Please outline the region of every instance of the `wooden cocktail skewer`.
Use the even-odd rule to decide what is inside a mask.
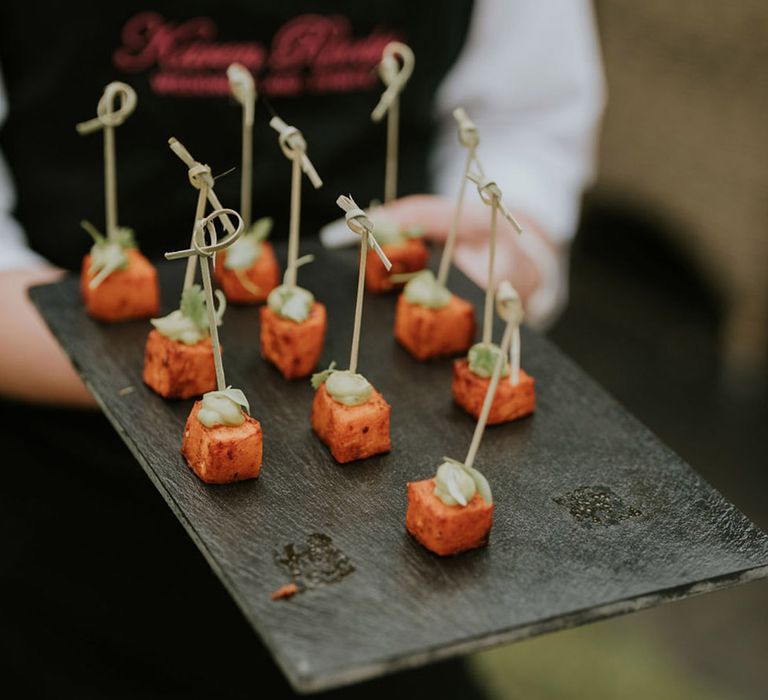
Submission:
[[[231,210],[223,209],[220,201],[214,191],[214,180],[210,167],[196,160],[184,146],[184,145],[172,136],[168,141],[169,146],[174,153],[187,165],[189,180],[193,187],[199,190],[196,214],[196,221],[202,218],[204,214],[206,200],[210,203],[213,209],[224,212],[221,216],[223,224],[229,234],[233,234],[236,229],[226,213]],[[194,280],[195,264],[195,258],[190,258],[188,262],[185,276],[184,289],[192,285]]]
[[[513,337],[520,323],[522,311],[518,294],[507,281],[500,283],[496,299],[497,312],[506,323],[499,351],[496,355],[480,409],[470,445],[463,462],[445,456],[434,478],[408,483],[408,509],[406,515],[406,528],[416,539],[433,552],[443,556],[486,545],[493,521],[493,498],[488,480],[473,466],[489,419]],[[444,510],[445,505],[453,509],[450,516]]]
[[[233,63],[228,67],[227,72],[231,93],[242,106],[243,110],[242,129],[242,155],[241,194],[240,203],[242,219],[246,230],[250,228],[252,221],[252,139],[255,105],[257,95],[254,80],[250,71],[239,63]]]
[[[90,134],[100,129],[104,130],[104,168],[106,223],[106,233],[109,240],[114,240],[117,230],[118,211],[117,207],[116,182],[116,165],[114,128],[122,124],[125,120],[135,109],[137,100],[135,92],[131,86],[121,82],[112,82],[107,85],[97,107],[97,118],[76,124],[76,129],[80,135]],[[115,108],[115,99],[119,99],[119,106]]]
[[[477,422],[471,443],[464,462],[467,467],[472,468],[479,448],[500,379],[502,371],[515,331],[519,331],[519,310],[515,300],[510,298],[506,288],[500,286],[497,310],[500,316],[507,322],[501,343],[500,351],[495,362],[493,372],[485,396],[481,412]]]
[[[389,43],[384,49],[382,59],[379,65],[379,73],[386,87],[371,115],[374,122],[380,122],[386,113],[388,118],[387,127],[387,143],[385,175],[384,204],[396,199],[397,192],[400,98],[400,94],[411,76],[414,68],[415,58],[412,50],[406,45],[397,41]]]
[[[454,210],[454,214],[451,227],[449,231],[440,261],[437,281],[442,286],[446,286],[447,280],[451,265],[458,229],[462,214],[467,179],[474,165],[477,173],[483,174],[482,166],[477,158],[476,150],[479,144],[479,135],[476,127],[463,108],[454,109],[453,115],[458,124],[459,143],[466,148],[467,152],[463,174]]]
[[[482,343],[487,344],[491,343],[492,337],[494,286],[494,277],[496,242],[497,216],[499,211],[509,221],[518,233],[522,233],[522,228],[511,213],[501,201],[502,194],[497,184],[480,173],[468,173],[467,178],[477,185],[478,192],[482,201],[491,207],[491,215],[489,241],[489,261],[483,320]]]
[[[519,325],[522,311],[518,295],[507,281],[500,283],[497,295],[497,311],[506,324],[499,351],[495,357],[490,379],[487,385],[469,448],[463,462],[445,456],[433,478],[408,483],[408,509],[406,513],[406,529],[425,547],[442,556],[451,555],[487,544],[493,521],[494,502],[490,486],[486,478],[473,466],[490,416],[500,379],[515,332]]]
[[[357,367],[365,285],[365,266],[369,243],[381,260],[387,270],[391,269],[391,263],[375,239],[373,232],[374,228],[373,224],[364,212],[357,205],[351,197],[342,195],[337,200],[338,206],[344,211],[347,224],[351,231],[359,235],[361,239],[357,294],[353,334],[350,356],[349,369],[350,373],[356,373]]]
[[[157,315],[159,308],[159,289],[157,272],[136,246],[132,229],[118,227],[118,214],[115,139],[115,128],[121,125],[134,110],[137,102],[135,91],[127,83],[113,82],[106,86],[98,103],[96,118],[76,124],[77,133],[84,135],[103,129],[105,212],[105,236],[87,222],[81,222],[95,242],[85,259],[82,274],[82,296],[88,314],[97,319],[111,322]]]
[[[267,295],[278,283],[279,271],[272,248],[263,242],[271,227],[271,220],[262,220],[253,226],[252,214],[253,142],[253,130],[255,106],[257,95],[253,74],[241,63],[231,63],[227,70],[230,92],[242,108],[242,117],[240,211],[245,227],[245,234],[241,240],[242,247],[238,246],[228,254],[241,262],[237,264],[225,264],[216,270],[217,280],[228,297],[234,301],[249,303],[263,301]],[[247,251],[248,264],[243,263],[243,251]],[[255,263],[265,252],[261,264]]]
[[[205,215],[205,210],[209,189],[207,185],[202,182],[198,193],[191,243],[192,246],[198,223]],[[189,288],[194,284],[196,265],[196,261],[195,257],[188,258],[183,287],[183,291]],[[210,168],[206,171],[210,174]]]
[[[511,385],[515,386],[519,385],[520,366],[520,357],[521,341],[519,323],[514,327],[513,331],[510,349],[510,376],[509,380]]]
[[[168,142],[171,149],[189,168],[189,176],[190,182],[196,189],[200,189],[204,184],[207,189],[207,197],[208,201],[214,209],[219,209],[226,212],[231,211],[228,209],[224,209],[214,190],[214,179],[211,173],[210,167],[201,163],[193,158],[189,151],[175,138],[171,137]],[[225,213],[221,215],[223,224],[228,233],[233,233],[235,228],[228,215]]]
[[[360,252],[356,301],[349,365],[348,370],[337,370],[334,362],[325,370],[312,376],[312,384],[316,391],[312,406],[311,420],[312,428],[329,448],[334,458],[341,464],[391,451],[390,424],[391,407],[363,375],[357,373],[365,284],[365,269],[369,245],[375,250],[387,270],[391,269],[391,263],[375,239],[373,223],[349,195],[337,198],[337,205],[344,211],[347,225],[352,232],[360,236]],[[361,440],[355,435],[368,434]]]
[[[278,142],[283,153],[292,163],[291,196],[288,253],[288,262],[285,277],[285,283],[290,289],[296,286],[297,271],[296,262],[298,258],[301,199],[301,173],[306,174],[315,189],[322,187],[322,182],[306,153],[307,145],[302,133],[296,128],[287,124],[275,115],[270,122],[270,126],[279,133]]]
[[[203,286],[206,302],[210,336],[212,343],[218,391],[222,391],[227,388],[222,359],[213,298],[213,290],[209,260],[216,252],[229,246],[237,240],[243,230],[244,222],[238,213],[230,209],[217,209],[204,218],[200,219],[196,222],[191,248],[184,250],[165,253],[165,259],[172,260],[186,258],[199,261]],[[236,217],[238,224],[221,241],[217,241],[214,220],[220,218],[224,224],[230,215]],[[205,239],[206,229],[211,239],[211,243],[206,246]]]
[[[512,326],[512,331],[509,352],[510,370],[509,381],[512,386],[518,386],[520,375],[520,353],[521,349],[520,326],[524,318],[524,311],[521,298],[518,292],[508,281],[504,280],[499,284],[496,294],[496,309],[499,316]]]
[[[239,214],[231,209],[216,209],[207,216],[197,221],[191,247],[185,250],[166,253],[165,257],[169,260],[186,258],[199,260],[216,378],[216,390],[204,392],[201,400],[194,404],[184,427],[181,452],[190,468],[203,482],[221,484],[258,477],[261,471],[263,452],[263,433],[259,422],[251,417],[249,403],[243,392],[227,385],[223,363],[216,314],[214,310],[211,271],[209,261],[217,252],[235,243],[243,231],[244,223]],[[217,241],[215,219],[220,219],[224,228],[233,227],[221,241]],[[230,217],[236,217],[237,225],[232,225]],[[211,242],[206,244],[206,232]]]

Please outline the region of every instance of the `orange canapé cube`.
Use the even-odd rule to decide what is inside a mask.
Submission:
[[[489,425],[507,422],[529,415],[535,411],[535,396],[534,379],[522,370],[520,370],[517,384],[513,386],[508,377],[502,377],[498,384],[487,421]],[[480,415],[490,379],[480,377],[470,370],[467,359],[454,360],[453,371],[452,392],[456,402],[470,414],[477,419]]]
[[[264,358],[276,366],[286,379],[302,378],[310,375],[316,367],[322,352],[327,324],[326,308],[322,303],[314,302],[307,319],[300,323],[282,317],[267,306],[260,307],[260,333],[261,353]]]
[[[258,477],[261,471],[263,451],[263,437],[260,423],[246,414],[244,423],[238,426],[216,425],[210,428],[202,424],[197,417],[203,401],[196,401],[185,425],[182,447],[182,454],[193,471],[204,482],[214,484],[229,483]]]
[[[437,357],[466,353],[473,343],[475,334],[475,315],[473,306],[469,302],[453,294],[447,306],[439,308],[431,308],[416,304],[410,304],[402,293],[397,301],[394,330],[395,339],[415,358],[421,360]]]
[[[366,290],[377,293],[401,288],[405,283],[396,283],[391,280],[391,275],[403,273],[417,272],[425,268],[427,263],[429,252],[425,243],[420,239],[407,239],[401,243],[383,245],[382,249],[392,264],[392,268],[388,272],[377,254],[373,251],[369,251],[366,261],[365,276]]]
[[[98,320],[110,322],[157,316],[159,308],[159,289],[156,269],[136,248],[125,249],[128,263],[125,269],[116,270],[106,277],[94,290],[88,285],[95,276],[89,273],[91,255],[86,255],[83,260],[81,275],[81,293],[88,314]]]
[[[216,388],[216,378],[212,344],[210,336],[191,346],[162,335],[157,329],[152,329],[146,341],[143,371],[143,381],[157,393],[166,398],[184,399],[199,396]]]
[[[486,503],[477,492],[466,506],[457,505],[447,506],[434,494],[435,484],[434,478],[410,483],[407,486],[408,504],[406,516],[406,527],[409,533],[428,549],[441,556],[456,554],[463,551],[483,546],[487,543],[492,524],[494,505]]]
[[[265,301],[270,292],[280,283],[280,271],[273,247],[269,242],[262,242],[261,254],[253,263],[250,268],[239,271],[229,269],[224,266],[227,253],[226,249],[221,251],[217,255],[215,270],[215,279],[224,292],[228,300],[235,303],[248,304],[255,304]],[[248,290],[239,277],[245,276],[253,288]]]
[[[312,406],[311,421],[313,429],[330,450],[334,458],[340,463],[344,463],[369,457],[381,453],[389,452],[391,448],[390,431],[390,420],[391,406],[385,401],[380,393],[374,390],[370,399],[364,403],[356,406],[348,406],[335,401],[327,391],[324,382],[316,391]]]

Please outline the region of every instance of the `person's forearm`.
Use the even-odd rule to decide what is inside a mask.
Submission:
[[[0,396],[31,402],[82,407],[95,407],[95,402],[27,296],[27,289],[31,286],[54,281],[60,277],[62,271],[49,267],[41,267],[32,269],[0,271],[0,329]]]

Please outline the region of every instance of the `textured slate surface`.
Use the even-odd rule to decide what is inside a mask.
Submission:
[[[265,464],[259,480],[214,488],[198,482],[179,456],[182,428],[192,402],[166,402],[143,386],[140,376],[147,322],[107,326],[90,321],[80,305],[75,277],[57,284],[35,288],[29,293],[117,429],[296,688],[305,691],[328,688],[440,658],[570,626],[768,575],[768,538],[550,344],[536,334],[524,333],[523,365],[537,380],[538,410],[534,418],[488,429],[476,464],[491,481],[497,503],[490,547],[449,559],[437,558],[410,539],[404,529],[405,482],[431,476],[443,455],[464,457],[475,422],[451,403],[449,360],[417,364],[392,340],[394,297],[367,297],[359,367],[392,405],[392,454],[344,466],[337,465],[308,427],[312,390],[308,381],[286,382],[259,358],[257,310],[230,307],[221,330],[228,381],[246,392],[265,432]],[[346,366],[351,330],[356,272],[355,251],[317,251],[317,262],[301,269],[300,280],[329,307],[330,332],[322,360]],[[161,263],[164,309],[176,305],[183,264]],[[288,601],[273,602],[269,595],[298,574],[308,590]],[[455,271],[452,287],[463,296],[480,302],[481,291]]]

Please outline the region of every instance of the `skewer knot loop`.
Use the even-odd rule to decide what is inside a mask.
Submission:
[[[458,135],[460,144],[465,147],[471,149],[477,148],[479,141],[479,134],[476,126],[463,108],[459,107],[453,111],[453,115],[458,124]]]
[[[476,184],[478,192],[482,201],[487,205],[494,207],[512,224],[517,233],[522,233],[522,227],[502,201],[502,193],[496,182],[479,173],[468,173],[467,178],[471,181]]]
[[[378,122],[383,118],[404,88],[413,73],[415,59],[413,51],[405,43],[394,41],[386,45],[383,51],[382,59],[379,65],[379,74],[386,87],[371,115],[373,121]]]
[[[496,310],[499,317],[506,322],[510,323],[514,326],[518,326],[522,323],[524,316],[523,305],[519,294],[508,280],[504,280],[499,283],[496,293]]]
[[[93,119],[77,124],[76,129],[81,134],[88,134],[103,128],[120,126],[135,109],[137,102],[137,97],[133,88],[124,82],[113,81],[106,86],[97,106],[97,117]],[[117,100],[118,106],[114,107]]]
[[[340,195],[337,199],[337,204],[345,213],[345,218],[347,225],[352,232],[365,237],[384,265],[387,271],[391,270],[392,264],[380,246],[374,235],[374,226],[372,222],[363,210],[361,210],[351,196]]]
[[[253,104],[257,96],[254,79],[252,74],[246,67],[239,63],[231,63],[227,69],[227,76],[229,83],[230,90],[233,96],[246,110],[246,121],[249,125],[253,123]]]
[[[210,167],[196,161],[194,165],[188,169],[188,175],[189,181],[194,188],[200,190],[204,186],[211,188],[213,185],[213,180]]]
[[[488,205],[498,205],[501,200],[502,194],[500,189],[496,182],[483,175],[477,174],[469,174],[468,178],[476,184],[478,192],[483,202]]]
[[[350,230],[359,235],[372,233],[374,228],[373,224],[364,211],[358,207],[356,203],[351,196],[341,195],[337,200],[338,206],[344,210],[346,223]]]
[[[212,176],[210,167],[197,161],[184,146],[184,145],[172,136],[168,141],[169,146],[174,153],[181,159],[188,168],[188,174],[189,180],[193,187],[199,190],[203,185],[211,189],[214,187],[214,179]]]
[[[244,227],[244,223],[239,213],[231,209],[224,208],[213,211],[202,219],[197,220],[195,224],[191,248],[183,250],[166,253],[164,258],[171,260],[190,257],[195,255],[207,258],[211,257],[214,253],[230,246],[240,237]],[[215,219],[221,219],[225,226],[230,215],[237,219],[237,224],[222,240],[218,242],[214,223]],[[206,244],[205,239],[206,229],[211,239],[210,244]]]
[[[278,141],[282,151],[286,157],[290,159],[301,158],[306,152],[307,144],[301,132],[296,127],[288,125],[286,129],[279,134]]]
[[[270,121],[270,126],[279,133],[278,142],[283,153],[288,159],[293,161],[298,160],[301,166],[302,171],[309,179],[313,186],[317,189],[322,186],[322,181],[308,157],[306,153],[307,148],[307,144],[300,130],[293,126],[287,124],[279,117],[275,116]]]

